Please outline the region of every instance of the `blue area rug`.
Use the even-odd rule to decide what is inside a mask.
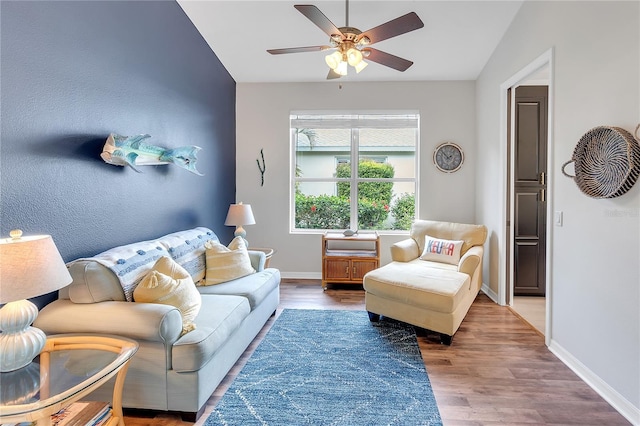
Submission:
[[[205,422],[205,426],[224,425],[443,425],[412,327],[389,320],[371,323],[365,311],[293,310],[284,310]]]

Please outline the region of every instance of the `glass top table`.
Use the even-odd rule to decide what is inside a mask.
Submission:
[[[124,425],[122,411],[122,389],[129,362],[138,349],[138,343],[126,338],[110,336],[67,334],[48,336],[45,346],[39,356],[29,365],[16,371],[0,373],[0,424],[13,422],[38,421],[38,426],[50,424],[51,415],[85,396],[115,376],[112,406],[113,415],[108,424]]]

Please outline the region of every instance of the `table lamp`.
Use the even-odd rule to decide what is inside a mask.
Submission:
[[[0,239],[0,304],[4,304],[0,311],[0,372],[14,371],[26,366],[41,352],[47,338],[40,329],[29,326],[37,319],[38,310],[36,305],[26,299],[46,294],[57,290],[71,283],[72,279],[60,254],[51,236],[45,235],[22,237],[22,230],[10,231],[11,238]]]
[[[240,202],[237,204],[231,204],[225,221],[225,225],[230,226],[236,225],[236,229],[233,236],[240,236],[244,239],[248,248],[248,243],[246,239],[246,232],[242,226],[245,225],[251,225],[256,223],[250,205]]]

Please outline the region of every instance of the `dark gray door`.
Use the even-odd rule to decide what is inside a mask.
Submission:
[[[547,187],[547,122],[548,86],[521,86],[516,88],[515,102],[514,185],[514,295],[545,296],[546,288],[546,228],[547,224],[546,209]]]

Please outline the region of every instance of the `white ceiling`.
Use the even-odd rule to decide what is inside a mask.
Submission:
[[[412,11],[416,12],[425,24],[423,28],[377,43],[372,47],[415,62],[406,72],[400,72],[373,62],[358,75],[351,67],[349,75],[339,81],[408,81],[431,80],[474,80],[478,76],[519,9],[523,0],[497,1],[474,0],[470,1],[408,1],[350,0],[349,5],[349,25],[365,31]],[[323,31],[294,8],[294,4],[314,4],[338,27],[345,26],[346,5],[345,1],[317,0],[291,1],[285,0],[263,1],[176,0],[183,9],[236,82],[325,82],[328,70],[324,60],[325,52],[312,52],[278,55],[267,54],[266,49],[322,45],[328,44],[329,38]]]

